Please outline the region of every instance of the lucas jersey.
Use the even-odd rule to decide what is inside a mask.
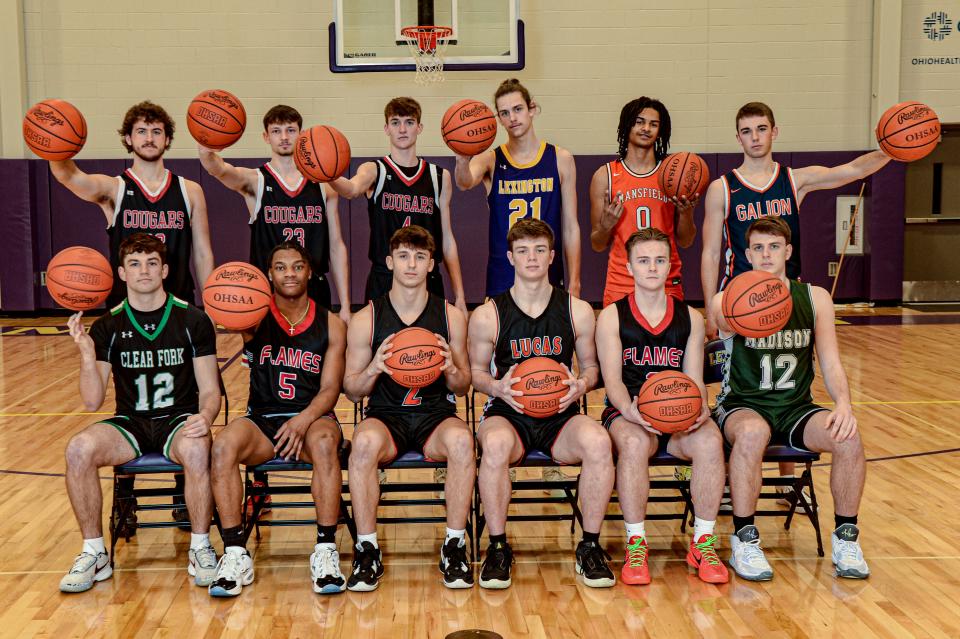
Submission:
[[[96,359],[111,364],[116,398],[116,411],[118,415],[153,417],[198,412],[199,393],[193,367],[194,358],[216,354],[216,337],[212,321],[196,307],[168,293],[166,303],[157,310],[146,313],[134,310],[125,299],[93,323],[90,334],[95,346]]]
[[[682,371],[683,362],[691,328],[689,310],[684,302],[668,295],[666,313],[657,326],[651,326],[636,305],[635,296],[631,294],[615,302],[618,314],[619,330],[622,352],[622,380],[631,397],[635,397],[648,377],[656,373],[668,370]]]

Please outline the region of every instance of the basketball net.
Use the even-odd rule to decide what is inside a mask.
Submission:
[[[405,38],[416,65],[416,74],[415,81],[419,84],[424,85],[443,81],[443,56],[452,33],[452,29],[448,27],[432,26],[415,26],[402,28],[401,33]]]

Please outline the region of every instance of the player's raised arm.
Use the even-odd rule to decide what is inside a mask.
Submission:
[[[591,247],[597,252],[603,252],[609,247],[613,230],[616,226],[624,210],[622,199],[616,194],[611,194],[609,189],[608,168],[604,165],[597,169],[592,178],[590,186]]]
[[[214,150],[198,144],[198,152],[201,165],[211,176],[215,178],[228,188],[243,195],[251,211],[254,207],[258,193],[259,171],[255,169],[243,167],[237,167],[227,162]]]
[[[112,217],[120,184],[118,178],[100,174],[88,174],[80,170],[73,160],[49,161],[51,172],[55,178],[76,196],[86,201],[101,205],[109,222]]]
[[[722,181],[718,179],[713,181],[707,190],[705,204],[705,215],[703,227],[701,266],[701,282],[705,303],[713,299],[717,291],[722,238],[722,231],[724,215],[724,186]],[[708,339],[716,338],[717,318],[711,314],[712,304],[707,308],[706,335]]]
[[[328,184],[336,193],[345,198],[352,199],[366,195],[374,188],[377,177],[377,166],[375,162],[365,162],[359,166],[355,175],[350,178],[340,177],[328,183]]]
[[[495,152],[492,148],[475,156],[455,155],[456,161],[454,177],[459,190],[468,190],[488,180],[493,171],[495,160]]]
[[[561,184],[562,207],[561,214],[561,225],[564,259],[567,271],[566,288],[572,295],[579,296],[581,285],[581,244],[580,229],[577,215],[576,170],[574,159],[568,150],[557,147],[557,161]]]
[[[892,159],[880,150],[876,150],[860,156],[848,163],[833,167],[813,166],[804,167],[792,170],[799,204],[808,193],[818,190],[836,188],[867,177],[884,167]]]
[[[321,185],[325,192],[325,202],[327,218],[331,278],[337,291],[341,306],[339,317],[343,322],[349,323],[351,314],[350,279],[349,259],[348,252],[342,237],[339,214],[339,196],[331,190],[327,190],[325,186]]]
[[[442,232],[442,245],[443,261],[449,276],[454,296],[454,305],[460,310],[464,317],[468,316],[465,300],[465,293],[457,243],[453,232],[451,219],[452,179],[449,171],[444,169],[442,173],[442,186],[440,195],[437,203],[440,211]]]
[[[98,410],[102,404],[105,396],[107,384],[111,370],[111,365],[108,359],[106,343],[109,341],[103,336],[95,340],[99,327],[92,329],[93,335],[88,335],[82,323],[82,311],[71,316],[68,321],[69,332],[77,345],[80,353],[80,374],[79,385],[80,393],[85,409],[92,412]]]
[[[195,182],[186,179],[187,192],[190,202],[191,209],[190,216],[190,223],[193,243],[192,258],[197,280],[201,287],[204,285],[213,269],[214,259],[211,244],[205,198],[201,187]],[[185,301],[193,303],[193,299]]]

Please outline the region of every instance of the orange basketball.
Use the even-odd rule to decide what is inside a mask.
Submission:
[[[51,259],[47,267],[46,276],[46,286],[51,296],[56,303],[70,310],[82,311],[95,308],[106,300],[113,286],[113,271],[107,259],[99,252],[88,247],[74,246],[62,250]]]
[[[66,160],[72,158],[83,148],[87,135],[87,126],[83,115],[70,103],[62,100],[53,99],[40,102],[30,107],[23,120],[22,131],[24,140],[29,148],[38,156],[47,160]]]
[[[427,329],[416,327],[410,327],[397,332],[391,340],[390,356],[384,364],[393,372],[393,380],[404,387],[411,388],[421,388],[427,386],[437,380],[441,374],[440,368],[444,363],[442,352],[437,343],[438,339],[436,335]]]
[[[257,268],[249,264],[241,262],[231,262],[214,269],[204,285],[203,300],[207,314],[216,322],[231,330],[243,330],[254,326],[267,314],[271,297],[271,286],[266,276]]]
[[[890,108],[881,116],[876,129],[877,140],[882,150],[888,155],[900,161],[912,161],[920,159],[931,153],[940,141],[941,127],[937,114],[928,106],[919,102],[912,101],[898,104]]]
[[[305,129],[295,141],[294,152],[295,163],[300,172],[309,179],[316,182],[329,182],[344,174],[349,167],[351,156],[350,146],[344,135],[334,127],[324,125],[320,125]]]
[[[466,99],[458,102],[449,108],[444,114],[441,124],[441,131],[443,139],[446,145],[457,154],[471,156],[481,153],[491,146],[497,134],[497,122],[494,113],[482,102],[470,99]]]
[[[663,166],[658,175],[658,180],[661,192],[668,197],[681,197],[692,198],[694,194],[701,195],[709,183],[710,175],[706,162],[697,154],[688,152],[682,152],[668,155],[663,161]]]
[[[735,332],[746,337],[763,338],[774,334],[784,327],[792,314],[792,300],[789,286],[776,276],[762,271],[755,270],[745,272],[731,280],[723,292],[722,303],[723,314],[727,322]]]
[[[561,363],[546,357],[532,357],[520,363],[514,371],[513,377],[521,379],[511,388],[523,392],[522,396],[514,398],[523,408],[523,413],[529,416],[542,418],[553,416],[559,412],[559,400],[569,392],[570,387],[562,382],[570,377]]]
[[[188,130],[196,141],[209,148],[219,150],[229,147],[240,139],[245,129],[246,117],[245,109],[239,99],[231,93],[223,90],[208,90],[197,95],[189,105],[187,113],[187,122]]]
[[[680,371],[669,370],[657,373],[647,378],[637,397],[638,410],[643,418],[654,428],[663,433],[669,434],[687,430],[700,416],[702,409],[702,397],[699,388],[691,378]]]

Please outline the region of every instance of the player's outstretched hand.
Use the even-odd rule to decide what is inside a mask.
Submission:
[[[835,441],[840,442],[846,441],[852,438],[857,432],[857,421],[852,411],[852,407],[848,405],[838,405],[828,414],[826,427],[831,436]]]
[[[68,320],[68,326],[70,335],[78,346],[83,356],[95,356],[95,347],[92,339],[87,333],[82,321],[82,310],[72,315]]]
[[[564,364],[564,368],[567,374],[567,379],[561,382],[569,387],[567,394],[563,396],[560,400],[558,412],[563,412],[582,397],[586,392],[586,381],[573,375],[572,371]]]
[[[606,189],[604,193],[604,207],[601,215],[600,226],[608,231],[614,229],[622,214],[624,209],[622,193],[618,193],[612,199],[609,189]]]
[[[367,373],[373,376],[383,373],[392,376],[392,371],[386,366],[385,362],[393,354],[390,350],[392,347],[392,339],[395,335],[395,333],[388,336],[381,344],[375,353],[370,363],[367,368]]]
[[[491,389],[493,397],[499,397],[519,413],[523,413],[523,407],[514,399],[523,395],[523,392],[512,389],[512,385],[522,380],[518,377],[514,377],[514,372],[518,364],[513,364],[500,379],[494,381]]]
[[[700,199],[700,193],[695,193],[689,198],[685,195],[678,197],[674,196],[669,198],[679,212],[684,212],[695,207]]]
[[[210,425],[206,418],[201,413],[189,415],[184,424],[182,431],[185,437],[195,438],[204,437],[210,433]]]
[[[285,460],[292,459],[299,461],[304,441],[305,435],[311,423],[309,417],[304,417],[302,413],[296,415],[288,420],[279,428],[275,437],[276,443],[274,447],[274,451],[276,455]]]

